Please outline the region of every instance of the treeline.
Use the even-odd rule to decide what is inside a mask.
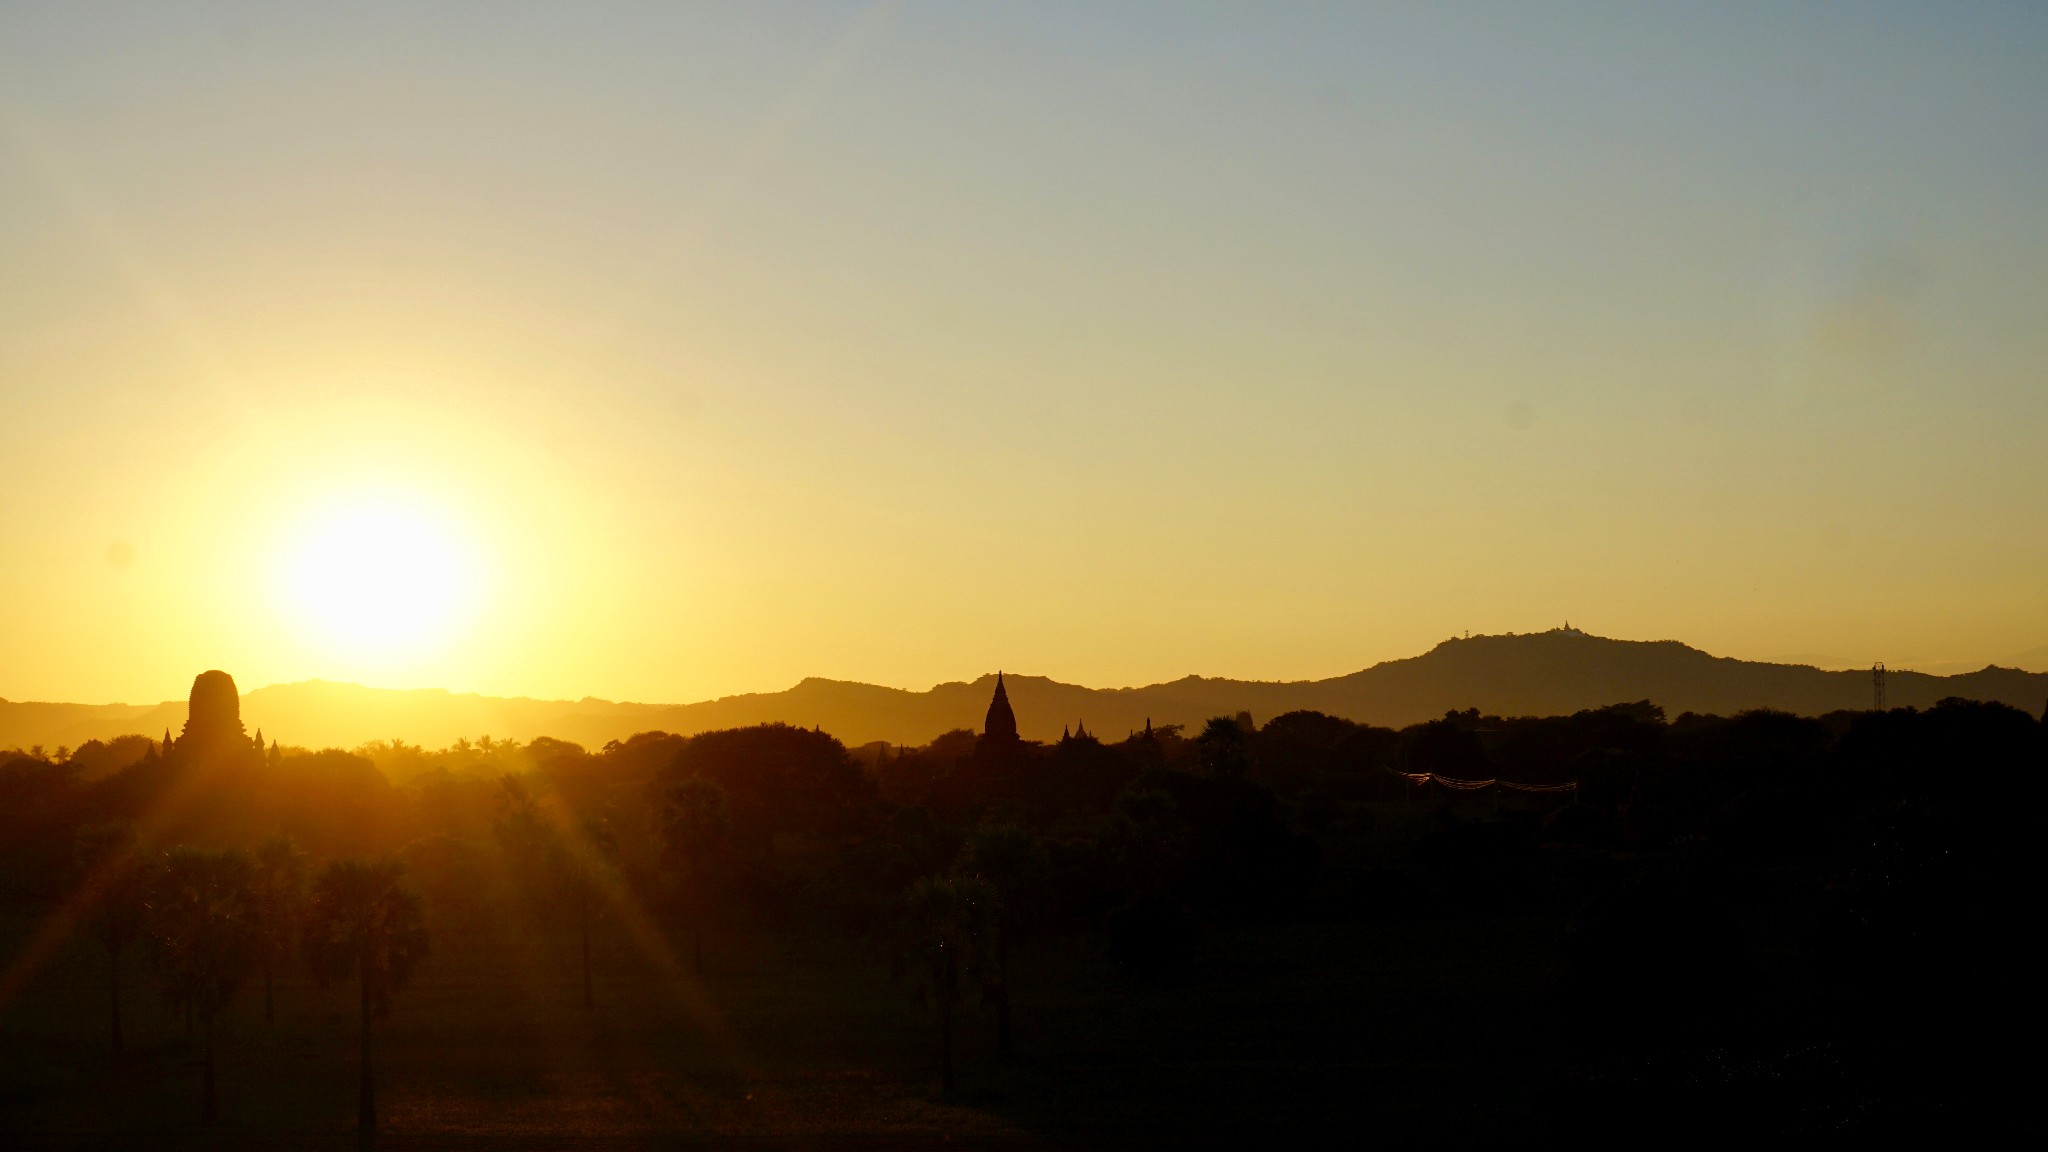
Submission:
[[[1647,701],[1547,718],[1502,718],[1466,710],[1396,732],[1313,713],[1214,718],[1198,732],[1158,726],[1110,742],[1079,731],[1055,743],[993,747],[969,731],[919,747],[845,746],[826,733],[776,724],[680,737],[650,732],[592,751],[561,741],[463,743],[431,751],[391,741],[349,751],[278,748],[209,765],[181,764],[143,737],[85,746],[58,760],[21,754],[0,765],[0,871],[7,899],[37,905],[91,896],[95,842],[113,835],[167,876],[173,847],[251,862],[237,852],[280,836],[313,860],[399,860],[434,924],[462,924],[541,905],[583,940],[585,1002],[592,996],[589,937],[614,916],[639,916],[667,931],[696,968],[724,932],[824,930],[867,934],[884,943],[942,1017],[976,1000],[997,1014],[998,1056],[1009,1055],[1010,954],[1048,932],[1094,936],[1132,981],[1170,979],[1219,919],[1328,918],[1435,920],[1543,913],[1570,917],[1545,988],[1560,1049],[1601,1074],[1580,1087],[1739,1117],[1700,1096],[1744,1075],[1824,1097],[1821,1112],[1912,1098],[1932,1108],[2005,1069],[1963,1031],[1971,1018],[2041,1022],[2040,995],[2020,967],[2044,866],[2035,845],[2048,757],[2042,722],[2006,705],[1951,700],[1925,711],[1668,717]],[[1577,787],[1567,794],[1458,793],[1411,781],[1418,775]],[[942,1029],[941,1080],[953,1079],[950,1029]],[[1577,1115],[1625,1116],[1612,1102]]]
[[[281,968],[301,963],[322,982],[356,983],[361,1003],[359,1121],[366,1144],[376,1129],[371,1050],[371,1018],[385,1014],[430,948],[421,899],[399,884],[406,867],[396,859],[331,861],[309,880],[305,856],[288,837],[271,837],[253,851],[207,851],[181,846],[157,853],[139,850],[129,825],[103,825],[81,830],[78,838],[80,882],[69,910],[84,913],[87,926],[106,954],[109,992],[109,1048],[117,1057],[125,1048],[122,1007],[123,959],[138,951],[164,1000],[183,1017],[186,1035],[199,1042],[203,1070],[199,1122],[208,1125],[217,1119],[215,1022],[254,977],[262,980],[265,1024],[275,1022],[274,983]]]

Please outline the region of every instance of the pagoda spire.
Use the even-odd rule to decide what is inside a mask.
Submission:
[[[1009,702],[1003,673],[999,671],[991,702],[986,715],[983,740],[1009,743],[1019,740],[1014,712]]]

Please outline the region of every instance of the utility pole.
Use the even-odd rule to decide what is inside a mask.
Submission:
[[[1886,691],[1886,667],[1881,661],[1874,664],[1871,673],[1873,690],[1874,710],[1878,712],[1883,712],[1887,710]]]

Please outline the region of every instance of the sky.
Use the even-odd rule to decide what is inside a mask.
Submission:
[[[1628,639],[1679,639],[1724,656],[1946,671],[2048,659],[2048,9],[2028,4],[798,4],[43,4],[15,0],[0,23],[0,698],[144,702],[181,696],[196,670],[224,667],[245,687],[315,678],[515,695],[685,701],[832,677],[919,688],[1003,668],[1101,687],[1206,676],[1313,679],[1420,652],[1451,635],[1574,627]]]

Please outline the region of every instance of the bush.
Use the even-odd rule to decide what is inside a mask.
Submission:
[[[1559,944],[1557,959],[1546,981],[1551,1003],[1569,1039],[1596,1047],[1627,1051],[1730,1042],[1762,1012],[1760,968],[1748,953],[1743,931],[1727,901],[1700,877],[1653,882],[1594,898],[1572,918]]]
[[[1146,895],[1111,912],[1107,922],[1109,955],[1112,961],[1128,974],[1141,979],[1161,979],[1186,962],[1192,955],[1198,935],[1196,924],[1181,903],[1164,897]]]

